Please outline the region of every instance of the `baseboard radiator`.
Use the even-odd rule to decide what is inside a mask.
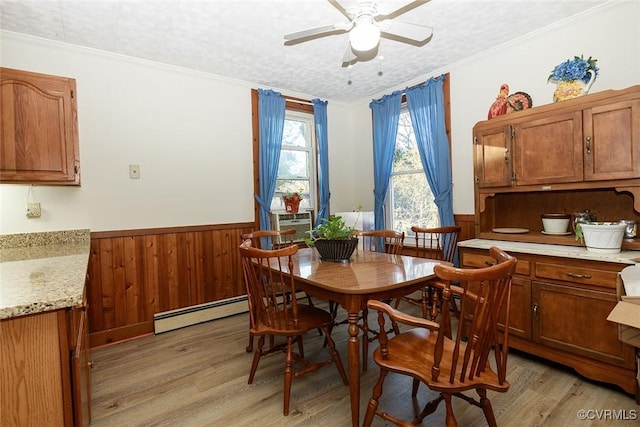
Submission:
[[[154,314],[154,333],[157,334],[225,317],[232,315],[243,313],[248,311],[247,296],[241,296],[226,299],[183,308]]]
[[[154,314],[154,333],[158,334],[185,327],[238,314],[245,313],[248,311],[247,295],[245,295],[183,308]],[[297,292],[296,297],[298,300],[307,297],[303,292]]]

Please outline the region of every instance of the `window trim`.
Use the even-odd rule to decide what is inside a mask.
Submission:
[[[259,194],[260,190],[259,181],[259,105],[259,94],[258,89],[251,89],[252,123],[253,167],[254,189],[254,194]],[[314,115],[314,108],[313,103],[309,100],[281,95],[285,100],[285,110],[301,112]],[[315,192],[312,214],[312,220],[315,220],[319,203],[318,196],[318,160],[317,139],[315,133],[315,123],[314,121],[313,138],[313,148],[314,176],[315,185],[314,194]],[[258,202],[254,200],[254,229],[261,229],[260,218],[260,208]]]
[[[304,111],[285,109],[285,120],[294,120],[296,119],[304,122],[308,129],[310,137],[310,147],[305,146],[304,148],[292,146],[287,146],[282,148],[291,151],[296,151],[308,153],[309,170],[308,179],[310,181],[309,190],[309,199],[310,208],[306,209],[311,211],[315,214],[317,211],[317,202],[316,204],[318,190],[317,175],[317,142],[315,126],[315,119],[312,113]]]

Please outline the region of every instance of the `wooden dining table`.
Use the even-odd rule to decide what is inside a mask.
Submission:
[[[404,296],[424,287],[429,280],[435,278],[434,267],[438,264],[448,264],[447,262],[429,259],[359,250],[355,252],[350,261],[344,263],[323,261],[315,249],[309,248],[301,248],[294,257],[294,276],[297,290],[303,290],[312,296],[336,302],[346,310],[348,323],[348,363],[352,426],[359,426],[360,398],[360,349],[359,326],[360,312],[365,308],[369,299],[387,300]]]

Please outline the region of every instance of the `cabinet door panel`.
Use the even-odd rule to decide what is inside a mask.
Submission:
[[[581,181],[583,177],[582,140],[582,111],[576,111],[515,124],[514,157],[515,177],[516,185],[547,184],[552,184]]]
[[[511,335],[519,336],[524,338],[531,339],[531,281],[527,279],[526,280],[515,276],[512,280],[512,290],[510,307],[509,326],[509,330]],[[506,314],[506,305],[501,314],[500,324],[504,326],[504,321]]]
[[[86,308],[74,310],[79,314],[78,319],[78,324],[74,325],[76,338],[75,348],[72,354],[72,386],[74,413],[74,425],[79,427],[90,424],[91,414],[90,381],[90,354],[88,336],[88,330]]]
[[[609,105],[593,107],[585,110],[584,114],[585,156],[585,180],[627,179],[640,177],[640,100],[633,100]]]
[[[633,351],[618,340],[616,324],[605,320],[617,302],[615,294],[579,289],[534,281],[532,285],[533,323],[533,340],[542,344],[569,352],[616,365],[630,367],[634,366]]]
[[[511,174],[510,127],[501,126],[496,128],[486,129],[478,129],[475,135],[475,155],[477,180],[479,187],[490,187],[511,186]]]
[[[77,111],[75,95],[75,79],[1,68],[0,73],[0,104],[2,105],[0,119],[0,181],[4,183],[38,183],[79,185],[79,150],[77,124]]]

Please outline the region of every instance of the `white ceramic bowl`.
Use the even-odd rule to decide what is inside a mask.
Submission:
[[[619,253],[626,228],[626,223],[580,223],[587,251],[602,253]]]
[[[541,216],[544,232],[547,234],[565,234],[567,231],[571,216],[567,214],[544,214]]]

